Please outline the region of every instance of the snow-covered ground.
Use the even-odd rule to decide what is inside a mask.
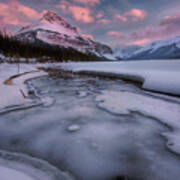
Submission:
[[[29,63],[35,63],[37,60],[37,58],[24,58],[20,57],[22,58],[9,57],[5,56],[2,54],[0,54],[0,61],[5,62],[17,62],[24,63],[28,62]],[[42,57],[47,59],[49,57]]]
[[[1,178],[4,180],[11,180],[15,179],[22,180],[32,180],[34,179],[28,176],[23,173],[16,170],[11,169],[6,167],[4,167],[0,165]]]
[[[62,64],[62,67],[66,69],[71,70],[74,72],[86,72],[95,74],[99,74],[111,76],[121,77],[142,82],[143,84],[143,88],[151,90],[173,94],[180,95],[180,61],[175,60],[157,61],[159,60],[155,61],[151,61],[121,62],[102,62],[80,63],[70,63]]]
[[[3,180],[61,180],[72,180],[71,176],[66,172],[63,172],[59,170],[45,161],[35,158],[30,157],[30,156],[19,153],[14,153],[0,150],[0,179]]]
[[[36,105],[37,105],[41,102],[34,101],[28,98],[28,91],[26,85],[23,83],[27,80],[38,77],[43,76],[48,74],[43,71],[38,69],[38,67],[46,67],[49,65],[47,64],[43,64],[45,65],[39,64],[9,64],[4,63],[0,64],[0,113],[1,113],[12,110],[17,108],[26,107],[30,107]],[[43,99],[42,102],[44,103],[49,103],[45,101],[52,101],[46,97],[43,102]]]
[[[96,100],[99,102],[98,106],[110,112],[121,115],[127,115],[132,113],[130,112],[138,112],[145,115],[146,116],[153,117],[164,124],[168,125],[169,127],[173,128],[174,132],[163,133],[163,134],[168,140],[167,146],[173,151],[179,153],[180,155],[180,104],[178,103],[171,102],[165,101],[156,97],[149,96],[145,96],[141,94],[132,92],[122,91],[102,91],[101,95],[97,96]]]
[[[174,82],[169,78],[172,77],[179,74],[179,62],[175,61],[170,62],[165,61],[163,66],[161,62],[140,62],[117,63],[115,62],[105,63],[29,64],[20,64],[19,68],[17,64],[0,64],[0,101],[1,110],[7,109],[4,107],[14,107],[18,106],[27,107],[26,109],[4,113],[0,115],[0,148],[6,151],[2,153],[0,149],[0,171],[7,180],[15,179],[24,180],[60,180],[78,179],[81,180],[109,180],[121,178],[152,180],[168,180],[175,179],[180,176],[180,98],[147,91],[119,79],[114,80],[88,76],[84,76],[67,73],[61,73],[50,76],[36,67],[52,67],[56,69],[60,67],[77,72],[85,72],[110,75],[111,76],[125,77],[147,82],[154,87],[155,75],[159,75],[156,82],[165,84],[165,80],[161,79],[164,74],[169,75],[166,82]],[[27,99],[23,97],[28,95],[28,90],[34,90],[36,97],[32,95]],[[35,106],[29,109],[27,104],[32,103],[36,102],[40,105],[42,104],[45,106]],[[178,77],[173,85],[174,89],[178,90]],[[40,102],[35,100],[40,98]],[[16,152],[15,154],[7,152]],[[24,81],[27,81],[25,86]],[[41,78],[35,78],[41,76]]]

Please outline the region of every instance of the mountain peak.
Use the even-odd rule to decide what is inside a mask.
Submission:
[[[55,12],[51,11],[47,11],[43,16],[41,19],[41,21],[45,21],[51,24],[58,24],[65,27],[67,30],[70,30],[74,32],[74,33],[78,33],[78,29],[76,27],[72,27],[71,25],[66,22],[66,20],[65,20],[57,14]]]
[[[52,11],[47,11],[38,21],[33,23],[30,25],[24,27],[20,29],[20,31],[16,34],[23,33],[24,33],[28,31],[34,31],[38,29],[49,30],[49,31],[58,32],[62,34],[66,34],[70,36],[79,36],[79,33],[77,28],[72,26],[68,23],[61,17],[59,15]]]
[[[44,19],[49,22],[52,23],[55,21],[58,21],[65,22],[65,20],[54,12],[52,11],[48,11],[43,15],[43,19]]]
[[[77,28],[72,26],[56,13],[51,11],[47,11],[37,22],[34,22],[28,26],[24,27],[15,35],[17,39],[27,42],[53,45],[57,45],[63,48],[72,48],[78,51],[89,54],[90,53],[103,58],[103,54],[112,54],[112,52],[111,48],[105,45],[103,45],[97,42],[91,41],[87,38],[83,37],[79,32]]]

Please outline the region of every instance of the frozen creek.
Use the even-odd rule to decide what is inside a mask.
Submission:
[[[0,170],[5,171],[9,168],[15,169],[12,173],[24,178],[18,180],[37,180],[41,179],[56,180],[72,179],[85,180],[109,180],[118,179],[141,180],[174,180],[180,177],[180,156],[178,152],[178,138],[170,138],[176,136],[171,132],[176,127],[170,127],[167,119],[172,117],[164,114],[170,107],[169,113],[173,111],[172,118],[174,122],[179,114],[180,101],[178,98],[146,92],[138,88],[133,85],[120,80],[102,79],[91,77],[66,74],[66,76],[51,76],[38,78],[27,82],[28,87],[34,87],[38,96],[47,99],[49,98],[51,103],[34,107],[6,113],[0,115],[0,148],[5,153],[0,153]],[[17,174],[19,170],[26,172],[28,176],[24,177],[26,174]],[[31,166],[30,170],[26,170],[26,166]],[[6,156],[6,151],[11,154]],[[37,97],[30,95],[32,99]],[[48,170],[49,179],[46,174]],[[42,170],[38,174],[38,169]]]

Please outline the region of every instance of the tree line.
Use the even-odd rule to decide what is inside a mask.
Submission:
[[[92,54],[88,54],[80,52],[72,48],[63,48],[57,45],[42,44],[38,44],[25,42],[20,41],[13,37],[3,33],[4,32],[0,32],[0,53],[1,53],[5,56],[13,59],[14,58],[18,59],[19,58],[26,58],[24,59],[37,58],[38,63],[39,62],[53,61],[60,62],[64,62],[69,60],[74,61],[97,61],[102,60],[101,58],[96,56]]]

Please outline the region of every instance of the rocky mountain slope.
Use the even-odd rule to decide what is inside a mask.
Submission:
[[[173,59],[180,58],[180,36],[177,36],[177,37],[166,40],[156,41],[147,45],[136,51],[127,59]]]
[[[69,24],[61,17],[56,14],[56,13],[49,11],[43,15],[43,17],[36,22],[28,26],[22,28],[15,36],[18,40],[25,42],[35,43],[40,44],[57,45],[63,48],[72,48],[81,52],[89,54],[93,54],[100,57],[111,57],[113,53],[110,47],[85,37],[79,33],[76,27],[73,27]]]
[[[128,47],[120,48],[115,48],[114,51],[114,57],[115,57],[119,60],[125,60],[133,54],[133,53],[141,48],[140,46],[126,46]]]

